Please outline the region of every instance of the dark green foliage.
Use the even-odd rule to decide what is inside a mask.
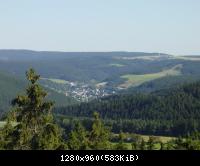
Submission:
[[[9,136],[11,135],[13,131],[13,127],[10,120],[8,118],[6,125],[2,128],[4,129],[0,129],[0,150],[9,149],[10,149],[8,146],[8,144],[10,144],[13,138]]]
[[[8,114],[7,122],[2,131],[4,132],[2,136],[5,142],[4,149],[20,149],[24,150],[45,149],[57,149],[61,144],[61,132],[59,128],[53,121],[53,117],[51,111],[54,103],[52,102],[44,101],[47,94],[37,82],[39,80],[40,76],[36,74],[34,70],[30,69],[26,74],[27,80],[29,81],[29,85],[26,90],[26,95],[19,95],[12,101],[13,109],[9,115]],[[11,122],[13,123],[14,119],[18,125],[14,126],[11,126]]]
[[[10,75],[0,72],[0,117],[2,116],[4,112],[8,109],[11,103],[12,98],[18,94],[24,87],[25,83],[22,81],[21,81],[15,77],[11,75]]]
[[[132,150],[140,150],[139,144],[140,145],[142,141],[142,137],[138,135],[133,135],[132,140],[133,138],[133,141],[131,145],[132,145]]]
[[[96,112],[94,112],[94,120],[92,125],[92,129],[89,136],[89,140],[90,146],[92,149],[101,150],[110,149],[110,143],[109,141],[110,137],[110,133],[109,129],[105,127],[99,117],[99,114]]]
[[[73,129],[69,135],[68,141],[67,145],[68,143],[68,148],[71,150],[85,150],[89,149],[87,134],[87,133],[84,128],[80,123],[81,122],[76,122],[74,129]]]
[[[0,72],[0,119],[10,108],[11,102],[12,100],[17,94],[22,93],[23,93],[23,89],[26,87],[27,81],[23,80],[23,78],[17,77],[15,75],[6,73],[7,72]],[[48,93],[47,100],[52,100],[56,102],[55,106],[66,106],[68,105],[77,103],[75,100],[70,97],[68,97],[63,94],[58,93],[48,88],[44,88]]]
[[[124,142],[125,137],[124,133],[120,132],[119,137],[119,141],[114,148],[116,150],[128,150],[128,148],[126,144]]]
[[[146,150],[146,144],[143,138],[139,146],[140,151],[141,150]]]
[[[152,94],[146,95],[142,94],[128,95],[123,95],[113,96],[103,99],[97,100],[87,103],[83,103],[79,105],[75,106],[71,106],[66,108],[60,108],[55,112],[70,116],[83,117],[91,117],[93,112],[93,111],[97,111],[105,120],[110,119],[115,121],[111,121],[113,127],[112,131],[118,133],[121,129],[123,132],[136,133],[158,135],[172,135],[176,136],[181,135],[185,135],[189,132],[200,131],[200,124],[199,120],[200,116],[200,82],[197,82],[169,90],[160,91]]]
[[[162,142],[160,142],[160,150],[164,150],[164,143]]]
[[[107,150],[111,149],[110,136],[111,133],[110,132],[108,128],[106,128],[99,117],[99,114],[95,112],[94,115],[94,119],[92,123],[92,126],[90,131],[86,131],[84,127],[82,126],[80,122],[76,122],[75,126],[74,127],[68,136],[67,141],[68,148],[72,150],[85,150],[89,149],[94,150]]]
[[[174,145],[174,149],[178,150],[182,149],[180,150],[200,150],[200,141],[199,137],[197,137],[194,135],[198,133],[196,132],[194,133],[191,134],[193,135],[189,135],[185,138],[182,138],[180,137],[174,141],[175,147]],[[199,136],[199,133],[198,134]]]
[[[120,79],[120,75],[135,72],[136,74],[140,74],[149,72],[156,72],[160,71],[165,66],[169,68],[179,63],[175,60],[171,60],[169,61],[164,59],[161,64],[156,61],[134,60],[122,60],[118,58],[121,57],[144,56],[154,56],[158,53],[128,52],[40,52],[24,50],[0,50],[0,56],[5,57],[9,60],[6,61],[0,60],[0,70],[6,70],[4,71],[14,72],[18,75],[22,75],[27,68],[31,66],[39,72],[40,72],[42,76],[49,78],[55,78],[74,81],[78,81],[85,82],[94,79],[98,81],[111,80],[115,85],[115,80]],[[121,64],[125,66],[120,68],[112,66],[109,64]],[[163,54],[163,58],[164,57],[169,55]]]
[[[155,143],[157,143],[154,137],[152,136],[150,136],[148,141],[147,144],[147,149],[150,150],[154,150],[155,148]]]
[[[171,55],[163,54],[159,54],[162,56],[156,60],[134,59],[130,60],[125,58],[133,57],[141,57],[158,56],[158,53],[130,52],[40,52],[24,50],[0,50],[0,70],[5,71],[10,73],[14,73],[18,76],[22,76],[27,68],[31,66],[38,70],[43,77],[50,78],[64,79],[64,80],[90,83],[92,80],[98,82],[108,82],[107,89],[112,89],[125,81],[120,76],[127,74],[143,74],[159,72],[165,69],[171,68],[176,65],[182,65],[181,71],[183,75],[175,77],[168,77],[146,83],[140,87],[136,87],[137,90],[144,92],[149,92],[165,88],[170,87],[175,84],[179,84],[183,82],[188,82],[189,78],[194,81],[200,79],[199,72],[200,74],[200,67],[199,69],[200,61],[185,61],[185,60],[169,58]],[[120,64],[122,67],[113,66],[110,64]]]

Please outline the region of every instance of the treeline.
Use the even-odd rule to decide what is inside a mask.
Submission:
[[[130,133],[134,133],[146,135],[154,135],[161,136],[159,135],[168,136],[184,136],[190,133],[197,131],[199,131],[198,127],[196,127],[198,123],[197,121],[189,120],[170,121],[166,120],[165,121],[159,120],[145,120],[135,119],[131,120],[121,119],[116,120],[108,119],[103,119],[103,121],[106,125],[111,127],[111,132],[115,133],[119,133],[121,131]],[[65,131],[69,131],[73,128],[74,120],[75,119],[81,121],[81,122],[85,128],[89,130],[92,122],[92,118],[80,117],[69,117],[60,115],[56,115],[56,120],[59,125],[60,125],[67,130]]]
[[[141,137],[137,135],[127,137],[121,130],[117,137],[112,135],[110,126],[105,126],[97,112],[93,113],[93,118],[89,130],[84,127],[80,121],[75,122],[73,128],[67,132],[65,129],[65,131],[59,126],[55,122],[53,115],[51,111],[54,103],[50,101],[46,101],[47,94],[38,83],[40,76],[36,74],[34,70],[30,69],[26,74],[29,85],[26,89],[26,93],[23,95],[19,95],[12,100],[12,110],[8,114],[6,118],[6,124],[0,128],[0,150],[53,150],[58,149],[81,150],[107,150],[111,149],[118,150],[125,150],[130,149],[126,143],[127,138],[131,144],[131,149],[136,150],[153,150],[158,149],[162,150],[169,149],[177,149],[200,150],[200,134],[196,132],[184,138],[175,139],[167,142],[160,141],[156,137],[150,136],[148,140],[146,141]]]
[[[0,117],[1,119],[6,112],[10,109],[12,99],[19,93],[23,93],[23,89],[26,87],[26,83],[27,83],[24,79],[15,77],[15,76],[9,73],[2,73],[0,70]],[[76,104],[77,102],[76,100],[63,94],[58,93],[53,90],[52,90],[49,88],[45,87],[44,89],[48,92],[48,94],[47,98],[56,102],[56,105],[54,106],[66,106],[72,104]]]
[[[198,83],[193,83],[169,90],[164,90],[156,93],[148,94],[121,95],[108,97],[103,99],[96,100],[88,103],[82,103],[78,105],[60,108],[56,108],[54,112],[64,115],[74,117],[91,117],[94,111],[98,112],[102,118],[113,125],[112,131],[117,133],[120,129],[124,132],[140,133],[144,134],[167,135],[175,135],[173,136],[184,135],[196,131],[200,131],[200,120],[199,122],[200,114],[200,82],[196,82]]]
[[[75,121],[72,128],[64,140],[66,140],[66,147],[70,150],[200,150],[200,132],[194,132],[184,137],[173,138],[167,141],[162,140],[158,137],[150,136],[145,140],[141,135],[124,133],[120,131],[119,134],[113,134],[110,130],[110,126],[105,126],[99,117],[99,114],[95,112],[94,117],[90,126],[91,128],[88,130],[85,129],[80,121]]]

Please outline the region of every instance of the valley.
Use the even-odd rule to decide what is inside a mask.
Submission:
[[[45,87],[55,92],[64,96],[69,97],[78,102],[87,102],[96,99],[120,93],[127,93],[139,90],[141,92],[146,92],[158,90],[165,87],[162,82],[168,82],[167,85],[169,87],[176,84],[183,83],[190,80],[200,80],[200,69],[198,66],[200,63],[198,56],[176,56],[160,53],[127,52],[50,52],[46,52],[44,51],[40,52],[25,50],[0,50],[0,71],[6,74],[12,75],[16,78],[23,79],[25,71],[30,67],[32,67],[41,74],[41,78],[40,83]],[[4,79],[2,76],[2,82]]]
[[[200,115],[199,110],[200,106],[199,102],[200,98],[200,62],[197,56],[176,56],[158,53],[118,52],[94,53],[40,52],[24,50],[0,50],[0,131],[6,127],[5,117],[9,111],[15,108],[11,104],[16,96],[22,111],[27,108],[33,108],[28,106],[21,107],[21,100],[32,104],[38,100],[28,100],[18,97],[20,95],[29,94],[29,90],[25,87],[32,85],[25,80],[25,75],[28,68],[34,68],[40,75],[37,86],[33,85],[35,91],[33,94],[41,90],[36,87],[41,86],[47,93],[47,97],[44,101],[53,101],[54,105],[51,110],[54,121],[62,130],[64,139],[69,149],[76,149],[78,144],[70,143],[73,139],[72,134],[84,132],[83,138],[91,141],[89,147],[94,148],[90,136],[93,131],[93,123],[102,123],[105,127],[102,131],[110,136],[105,145],[98,145],[103,148],[114,149],[135,150],[139,149],[146,150],[150,149],[154,150],[167,149],[188,149],[186,144],[191,144],[189,134],[195,134],[193,149],[199,149],[199,144],[194,144],[199,141],[198,133],[194,133],[200,130],[200,125],[199,121]],[[46,107],[50,108],[51,102],[41,106],[41,110]],[[20,126],[16,120],[10,127]],[[98,118],[95,114],[102,118],[101,122]],[[181,136],[183,139],[177,139]],[[38,106],[35,106],[36,111]],[[80,126],[77,126],[77,121]]]
[[[194,115],[199,116],[191,105],[187,106],[193,114],[189,114],[187,109],[181,107],[177,109],[172,100],[179,100],[170,95],[165,98],[162,97],[163,94],[170,93],[171,89],[200,81],[200,61],[198,61],[199,56],[176,56],[158,53],[118,52],[86,52],[82,53],[74,52],[40,52],[25,50],[0,50],[0,104],[0,115],[2,116],[9,110],[11,101],[16,95],[21,93],[27,83],[24,78],[25,71],[31,66],[40,74],[41,78],[39,82],[48,92],[48,99],[56,102],[54,112],[62,117],[69,116],[70,118],[79,117],[89,118],[94,111],[98,111],[105,121],[106,124],[112,124],[114,133],[118,133],[121,129],[125,132],[131,133],[173,136],[182,135],[188,130],[192,130],[197,127],[189,126],[190,120],[186,118],[186,115],[193,119]],[[189,100],[193,101],[193,105],[199,107],[195,97],[188,96],[187,92],[183,91],[185,98],[181,102]],[[186,125],[187,127],[177,131],[178,125]],[[183,120],[177,120],[178,114]],[[185,111],[182,115],[180,108]],[[175,96],[180,94],[176,92]],[[195,123],[199,123],[194,120]]]
[[[148,1],[143,0],[111,1],[101,0],[97,1],[85,0],[70,1],[66,0],[55,1],[41,0],[8,1],[0,1],[0,18],[1,22],[0,35],[0,153],[0,160],[8,166],[11,161],[15,164],[30,163],[37,166],[41,159],[45,165],[59,162],[53,165],[80,163],[109,163],[127,163],[138,164],[144,161],[161,164],[169,162],[171,164],[175,161],[200,161],[200,154],[196,150],[200,150],[200,51],[199,47],[200,27],[200,0],[186,1],[175,0],[171,1],[164,1],[160,0]],[[176,154],[178,150],[195,150],[194,152]],[[73,150],[88,150],[83,156]],[[161,152],[148,152],[143,154],[143,150],[158,150]],[[28,151],[42,151],[31,156]],[[109,155],[104,150],[117,150]],[[175,150],[172,152],[163,152],[166,150]],[[92,155],[94,149],[98,154]],[[52,153],[48,154],[49,149]]]
[[[66,80],[56,79],[46,78],[42,78],[41,83],[44,86],[53,90],[54,90],[59,93],[64,94],[67,96],[70,96],[76,100],[80,102],[85,102],[104,97],[116,94],[120,92],[120,90],[127,89],[131,87],[136,87],[144,83],[146,83],[160,78],[172,76],[177,76],[181,75],[182,64],[179,64],[169,69],[166,69],[160,72],[140,75],[127,74],[127,75],[120,76],[120,78],[125,79],[124,83],[115,86],[111,85],[110,87],[108,82],[104,82],[96,83],[95,81],[87,83],[81,82],[75,81],[77,82],[71,82]]]
[[[75,82],[71,82],[64,80],[42,78],[41,83],[43,86],[53,90],[57,92],[73,98],[74,99],[79,102],[86,102],[103,97],[117,93],[113,90],[109,90],[105,88],[105,84],[103,83],[94,84],[90,83]]]

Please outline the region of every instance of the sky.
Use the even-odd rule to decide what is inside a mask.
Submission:
[[[200,54],[200,0],[0,0],[0,49],[27,49],[45,51],[76,51],[80,52],[95,51],[124,51],[157,52],[167,53],[179,55],[188,55]]]

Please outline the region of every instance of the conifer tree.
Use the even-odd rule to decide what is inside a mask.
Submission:
[[[158,142],[160,143],[160,150],[164,150],[164,143],[162,141]]]
[[[140,150],[146,150],[146,144],[143,138],[140,144]]]
[[[80,123],[81,122],[77,122],[75,125],[74,131],[73,129],[69,135],[69,138],[68,143],[67,143],[70,150],[84,150],[88,149],[88,140],[86,136],[86,132],[84,128]]]
[[[125,136],[123,132],[120,132],[119,137],[119,142],[116,146],[115,149],[118,150],[128,150],[128,148],[124,142]]]
[[[19,95],[12,101],[13,109],[11,114],[13,119],[16,121],[17,125],[13,127],[12,131],[5,137],[8,141],[6,145],[8,149],[23,149],[27,150],[36,149],[56,149],[60,146],[61,142],[61,132],[58,126],[54,124],[52,112],[51,111],[54,103],[46,101],[45,98],[48,95],[38,83],[40,76],[36,74],[34,70],[30,69],[26,74],[26,77],[29,82],[25,95]],[[7,126],[11,122],[7,119]],[[8,119],[9,120],[11,116],[10,115]],[[4,129],[5,131],[5,126]]]
[[[12,131],[12,126],[10,121],[7,121],[7,122],[3,128],[3,129],[0,130],[0,150],[8,149],[7,148],[7,143],[8,145],[11,141],[11,138],[9,136]]]
[[[131,145],[132,145],[132,150],[139,150],[139,146],[142,140],[142,137],[138,135],[133,134],[132,137],[133,141]]]
[[[91,149],[98,150],[106,149],[110,149],[110,143],[109,141],[110,137],[110,133],[109,129],[105,127],[101,120],[100,121],[99,114],[96,112],[94,112],[94,120],[92,126],[92,131],[90,133],[89,137],[89,141]]]
[[[155,138],[152,136],[150,136],[148,142],[147,141],[147,146],[148,150],[154,150],[155,146]]]

